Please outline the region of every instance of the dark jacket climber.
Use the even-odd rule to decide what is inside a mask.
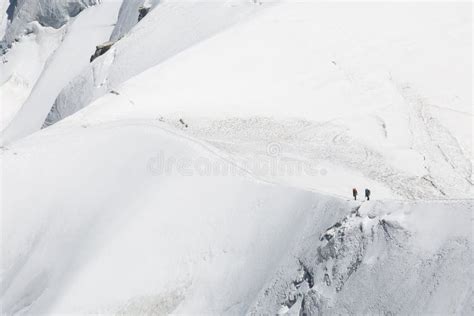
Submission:
[[[369,189],[366,188],[365,191],[365,196],[367,200],[370,200],[370,193],[371,193]]]
[[[354,187],[352,191],[353,195],[355,201],[357,199],[357,195],[358,193],[356,188],[355,189]]]

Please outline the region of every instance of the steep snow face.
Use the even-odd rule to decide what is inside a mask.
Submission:
[[[69,18],[76,16],[83,10],[89,6],[97,4],[98,0],[12,0],[8,9],[8,17],[11,21],[7,28],[3,39],[8,46],[20,35],[24,32],[28,24],[31,22],[37,21],[40,25],[58,28],[66,24]]]
[[[91,40],[97,40],[104,28],[104,24],[90,25],[84,24],[79,26],[81,18],[77,23],[74,17],[91,5],[96,4],[96,0],[38,1],[15,1],[2,1],[2,12],[6,13],[1,21],[2,28],[0,34],[3,39],[0,43],[5,49],[1,52],[0,77],[1,110],[0,127],[1,132],[8,126],[33,91],[39,90],[36,95],[45,96],[41,101],[48,103],[48,94],[52,91],[54,99],[58,93],[53,91],[56,85],[61,87],[65,84],[62,79],[67,76],[64,72],[69,72],[70,76],[75,76],[74,67],[83,67],[82,56],[91,55],[86,46],[77,35],[79,28],[84,27],[83,34],[88,32],[92,35],[87,37]],[[59,58],[63,64],[61,71],[64,76],[55,76],[54,79],[47,75],[41,76],[43,71],[47,72],[50,65],[53,69],[57,64],[54,60],[61,54],[53,54],[64,42],[69,50],[74,45],[69,61],[65,62],[65,57]],[[43,103],[39,101],[40,105],[34,104],[33,110],[28,109],[28,117],[32,120],[36,119],[43,120],[43,115],[37,118]],[[16,126],[16,130],[25,128],[27,131],[32,126]],[[92,17],[89,13],[85,13],[88,19]],[[25,119],[20,119],[22,124],[26,124]],[[113,7],[107,9],[113,13]],[[102,22],[108,23],[106,18]],[[70,24],[76,24],[75,28]],[[76,36],[70,34],[76,32]],[[34,88],[37,83],[39,87]],[[44,80],[48,82],[42,84]]]
[[[246,1],[163,1],[135,26],[131,14],[136,3],[105,2],[87,9],[59,29],[29,23],[36,31],[21,38],[5,56],[2,94],[12,96],[21,76],[36,84],[30,92],[22,92],[12,104],[25,102],[1,137],[10,141],[0,149],[2,171],[1,250],[0,297],[4,314],[251,314],[470,314],[472,307],[472,200],[463,200],[472,191],[470,85],[470,15],[464,4],[369,4],[286,2],[269,7]],[[64,39],[51,56],[17,68],[29,51],[44,52],[35,41],[47,33],[52,44],[58,38]],[[129,33],[90,65],[88,59],[96,44],[111,38],[114,28],[118,34]],[[351,201],[346,197],[353,187],[372,189],[374,201]],[[37,132],[56,97],[55,106],[49,117],[53,125]],[[256,12],[249,20],[238,22]]]
[[[40,76],[45,64],[48,59],[59,46],[66,32],[66,28],[56,29],[48,27],[43,27],[36,22],[32,22],[28,27],[29,35],[20,37],[5,54],[1,56],[2,62],[0,65],[0,97],[1,105],[0,130],[4,130],[9,124],[30,94],[36,82]]]
[[[130,0],[128,1],[124,1],[120,9],[116,25],[115,26],[110,38],[111,41],[117,41],[126,34],[138,23],[139,17],[139,11],[140,7],[145,7],[150,10],[154,8],[161,0],[155,0],[151,1],[147,0]]]
[[[128,79],[196,44],[222,31],[255,12],[260,10],[263,6],[248,0],[220,1],[208,1],[194,0],[192,1],[162,1],[122,39],[114,45],[114,51],[106,54],[114,57],[105,56],[96,60],[61,91],[55,102],[53,107],[46,120],[46,125],[52,124],[82,108]],[[112,39],[118,38],[136,22],[135,18],[139,12],[134,10],[144,1],[125,1],[122,7],[118,22],[112,35]],[[148,5],[152,8],[156,2],[149,1]],[[95,76],[99,73],[100,80]]]
[[[472,249],[471,224],[472,201],[412,202],[387,201],[367,202],[353,208],[352,212],[333,224],[321,233],[309,224],[304,228],[309,231],[302,233],[304,237],[294,251],[294,255],[278,269],[273,277],[262,290],[250,311],[251,315],[287,313],[294,315],[351,314],[469,314],[472,307],[472,274],[470,253]],[[320,234],[310,234],[316,231]]]
[[[257,181],[247,174],[232,176],[213,171],[212,166],[235,166],[221,152],[200,141],[168,127],[166,123],[130,120],[93,126],[75,126],[66,121],[15,143],[2,151],[3,178],[2,185],[2,308],[6,314],[80,314],[89,313],[170,314],[274,314],[280,312],[390,313],[427,312],[449,313],[468,311],[470,294],[471,201],[410,202],[390,201],[360,203]]]
[[[11,15],[13,14],[12,9],[14,9],[13,5],[15,1],[3,1],[1,2],[0,3],[0,38],[3,38],[9,21],[10,18],[11,20]]]
[[[218,279],[234,285],[221,292],[220,287],[210,286],[207,297],[210,309],[214,303],[221,312],[224,304],[230,304],[236,299],[245,298],[247,306],[293,242],[293,232],[316,203],[331,203],[335,209],[344,209],[344,202],[317,196],[311,193],[256,182],[247,176],[206,175],[206,164],[224,162],[199,142],[165,130],[165,125],[130,122],[122,124],[109,124],[99,127],[57,128],[9,146],[2,156],[5,172],[3,176],[2,235],[2,305],[5,313],[77,313],[105,311],[110,312],[128,311],[134,313],[161,308],[166,312],[173,310],[189,290],[198,293],[193,283],[209,284]],[[161,155],[202,165],[202,176],[184,173],[179,164],[167,173],[154,159]],[[211,297],[220,293],[223,301],[213,303]]]
[[[115,87],[113,92],[92,104],[72,120],[94,123],[132,118],[141,119],[160,119],[225,151],[241,164],[264,160],[267,149],[274,143],[278,158],[293,160],[300,164],[310,162],[327,175],[291,177],[268,175],[267,180],[346,196],[353,186],[375,188],[378,197],[388,198],[401,197],[412,199],[425,198],[470,197],[472,192],[471,109],[471,74],[470,15],[464,4],[411,4],[407,3],[381,4],[374,3],[360,4],[305,2],[285,2],[268,8],[247,21],[235,25],[116,87],[119,80],[111,79],[129,72],[126,68],[143,62],[137,55],[149,60],[151,48],[138,53],[142,44],[133,39],[146,30],[155,35],[147,21],[157,26],[153,12],[117,47],[124,59],[115,58],[104,80],[94,84],[95,71],[63,90],[50,117],[57,120],[77,110],[76,105],[85,104],[90,98],[81,87],[101,86],[103,93],[107,88]],[[109,64],[104,55],[99,72]]]
[[[63,87],[89,64],[90,57],[93,53],[97,44],[105,42],[109,38],[118,14],[121,2],[114,0],[105,0],[98,5],[85,10],[65,27],[60,44],[48,58],[46,63],[40,58],[31,57],[31,61],[27,61],[28,65],[37,62],[42,67],[40,76],[36,71],[37,79],[29,78],[30,86],[34,84],[34,88],[25,91],[24,96],[28,96],[9,123],[2,132],[2,141],[7,142],[26,135],[40,129],[56,97]],[[14,59],[11,64],[12,69],[16,69],[16,65],[21,64],[22,60]],[[18,54],[16,44],[11,51],[12,55]],[[39,50],[45,42],[39,42]],[[11,97],[6,93],[6,98]],[[7,101],[7,106],[12,107]]]
[[[10,123],[30,94],[43,69],[46,62],[60,45],[67,31],[66,25],[70,18],[75,16],[88,6],[95,4],[96,0],[69,0],[65,1],[51,0],[30,1],[26,0],[2,1],[0,8],[3,15],[0,21],[1,27],[0,36],[2,40],[0,44],[5,50],[1,52],[0,77],[1,110],[0,127],[1,132]]]

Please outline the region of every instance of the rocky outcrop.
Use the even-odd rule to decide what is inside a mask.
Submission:
[[[431,233],[430,223],[424,223],[425,213],[434,216],[446,216],[445,212],[456,214],[458,223],[462,223],[469,218],[468,202],[435,202],[431,203],[373,202],[354,207],[349,214],[318,234],[317,228],[309,231],[307,238],[303,238],[291,262],[283,264],[258,297],[254,306],[248,311],[250,315],[260,315],[268,313],[307,316],[311,315],[372,314],[418,314],[436,311],[442,314],[452,314],[469,299],[469,282],[470,278],[468,270],[472,246],[466,224],[455,233],[443,231],[439,233],[441,240],[436,237],[427,238]],[[429,246],[420,241],[426,239]]]
[[[115,42],[116,41],[109,41],[102,44],[96,46],[96,48],[95,52],[90,58],[90,62],[91,62],[98,57],[104,54],[112,47]]]
[[[59,28],[66,24],[69,19],[78,15],[81,11],[90,6],[98,4],[98,0],[18,0],[16,1],[11,1],[8,10],[8,18],[11,21],[7,28],[2,42],[3,42],[5,46],[10,46],[15,39],[24,32],[27,26],[31,22],[36,21],[41,25],[55,28]]]
[[[117,22],[112,33],[110,40],[117,40],[122,37],[127,33],[151,10],[159,3],[159,0],[148,1],[142,0],[128,0],[123,2],[121,6],[118,17]]]
[[[138,18],[138,22],[145,17],[148,13],[150,9],[151,8],[146,6],[142,6],[140,7],[139,7],[138,11],[139,13]]]
[[[113,63],[105,65],[107,69],[106,79],[97,84],[94,74],[94,68],[100,68],[99,64],[107,61],[98,60],[93,63],[66,86],[62,90],[55,101],[56,106],[52,109],[44,126],[53,124],[59,120],[76,112],[128,79],[166,60],[178,52],[182,51],[230,26],[256,10],[254,4],[244,4],[235,8],[230,8],[227,4],[219,2],[212,3],[180,1],[171,3],[165,2],[158,6],[159,0],[146,1],[151,9],[146,19],[142,20],[132,32],[128,33],[138,22],[138,9],[145,1],[137,0],[126,0],[121,6],[117,22],[110,38],[111,42],[123,38],[112,47],[116,50]],[[209,19],[202,19],[203,15],[209,16]],[[178,16],[179,18],[169,18]]]

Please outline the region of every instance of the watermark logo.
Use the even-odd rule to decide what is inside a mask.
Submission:
[[[319,167],[316,163],[309,161],[285,157],[280,143],[273,142],[266,145],[266,150],[264,155],[257,155],[253,158],[239,159],[235,160],[224,157],[209,158],[201,156],[191,157],[168,155],[163,151],[158,152],[154,157],[150,157],[147,162],[147,171],[156,176],[169,176],[173,175],[184,176],[241,176],[246,174],[250,174],[258,176],[287,177],[309,176],[311,177],[327,175],[327,170]]]
[[[274,142],[267,144],[266,150],[267,154],[272,157],[278,157],[281,153],[282,149],[280,144],[275,142]]]

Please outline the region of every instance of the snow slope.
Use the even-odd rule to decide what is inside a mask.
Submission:
[[[0,15],[0,38],[3,38],[8,24],[10,9],[9,11],[10,3],[9,1],[3,1],[1,2],[0,3],[0,10],[1,14]]]
[[[170,290],[182,290],[168,286],[182,286],[191,281],[190,277],[212,278],[207,262],[217,260],[235,263],[234,278],[238,277],[245,267],[253,269],[253,277],[248,277],[249,286],[255,278],[264,280],[263,270],[273,270],[281,251],[285,251],[291,241],[292,226],[316,200],[313,194],[251,181],[249,177],[191,177],[174,173],[167,176],[156,176],[149,163],[162,150],[169,156],[193,159],[197,157],[214,161],[218,159],[201,144],[172,134],[155,125],[125,123],[89,128],[58,129],[50,135],[39,135],[13,145],[4,152],[3,199],[3,261],[2,298],[5,313],[71,312],[76,308],[106,308],[109,304],[114,308],[126,308],[127,301]],[[243,283],[240,292],[232,295],[252,293]],[[275,259],[259,263],[261,253]],[[230,273],[226,264],[221,266],[220,274]],[[135,275],[128,270],[131,266],[140,267]],[[256,296],[259,287],[254,285],[252,290]],[[279,249],[273,247],[273,243],[281,245]],[[91,151],[97,156],[91,160]],[[44,192],[56,192],[45,196]]]
[[[0,130],[4,130],[13,119],[30,94],[42,72],[47,61],[60,44],[65,32],[65,28],[57,29],[47,27],[43,27],[36,22],[32,22],[29,26],[29,34],[18,39],[2,57],[2,62],[0,65],[0,97],[1,105]]]
[[[53,53],[61,44],[67,32],[68,24],[81,12],[87,7],[96,4],[96,1],[88,0],[69,0],[65,1],[49,0],[13,0],[11,1],[3,1],[0,8],[4,14],[1,18],[0,45],[2,62],[0,66],[0,98],[1,104],[0,131],[4,130],[13,119],[32,91],[43,70],[47,68],[47,63]],[[69,63],[76,61],[72,58]]]
[[[7,24],[5,32],[2,38],[6,45],[10,46],[13,41],[23,34],[29,23],[34,22],[38,22],[41,26],[52,27],[58,29],[67,23],[71,17],[75,17],[87,7],[97,4],[98,0],[11,0],[7,9],[9,16],[10,23]]]
[[[221,1],[211,1],[193,0],[191,1],[162,1],[152,10],[118,42],[114,46],[113,52],[109,52],[103,57],[96,60],[79,75],[75,78],[60,92],[46,120],[46,125],[52,124],[84,107],[94,100],[103,95],[123,82],[155,65],[160,63],[204,40],[211,37],[260,10],[262,6],[251,1],[243,0]],[[124,3],[121,9],[122,13],[110,39],[114,40],[129,28],[134,16],[133,9],[139,5],[135,1]]]
[[[177,123],[182,118],[186,123],[189,134],[206,140],[243,162],[256,159],[272,144],[277,144],[279,157],[292,159],[300,163],[312,162],[318,169],[327,171],[327,177],[308,177],[304,175],[298,179],[269,179],[303,187],[344,195],[355,185],[374,187],[379,197],[430,198],[464,198],[472,196],[471,78],[470,14],[463,3],[451,4],[350,4],[340,3],[284,2],[267,8],[247,21],[239,23],[116,87],[112,84],[114,92],[88,106],[76,119],[80,121],[102,122],[127,118],[147,119],[158,118],[180,128],[185,125]],[[77,110],[75,100],[83,100],[75,91],[84,91],[74,84],[61,94],[51,117],[62,118]],[[115,58],[114,67],[128,67],[137,61],[121,62]],[[81,87],[93,84],[88,78],[81,78]]]
[[[162,1],[136,26],[132,14],[137,3],[106,2],[87,9],[56,32],[65,32],[64,40],[42,67],[43,59],[37,59],[17,71],[36,85],[30,91],[6,92],[17,105],[29,96],[2,136],[5,143],[0,150],[1,178],[1,238],[0,305],[5,315],[163,314],[249,315],[386,314],[472,314],[472,227],[471,74],[470,4],[454,4],[283,2],[268,5],[243,1]],[[16,67],[33,52],[44,52],[34,41],[51,29],[38,27],[37,32],[26,36],[12,46],[6,81],[15,74]],[[124,35],[109,52],[88,63],[95,44],[115,34]],[[353,186],[372,189],[372,201],[352,201],[348,196]],[[74,55],[78,58],[70,74],[61,71]],[[54,101],[47,128],[38,131]],[[10,89],[8,80],[0,89]]]
[[[3,175],[2,180],[2,307],[5,314],[153,313],[158,314],[273,314],[279,311],[299,312],[377,313],[435,312],[445,314],[469,311],[472,243],[471,232],[471,201],[408,202],[396,201],[354,202],[297,189],[264,183],[247,174],[230,176],[205,171],[210,164],[229,164],[219,152],[202,142],[170,129],[163,122],[124,121],[91,126],[58,125],[15,143],[2,152]],[[182,161],[166,169],[160,168],[159,155]]]
[[[105,42],[109,37],[112,31],[114,22],[116,21],[121,2],[113,0],[106,0],[95,6],[84,10],[69,26],[60,45],[49,58],[46,66],[23,104],[11,122],[2,132],[2,141],[7,142],[17,138],[25,136],[40,129],[59,91],[89,63],[89,58],[94,53],[96,44]]]
[[[139,11],[140,7],[145,7],[151,10],[161,2],[158,0],[131,0],[127,1],[124,1],[121,6],[120,9],[116,24],[110,38],[111,41],[116,41],[120,39],[128,33],[138,22],[139,15]]]

